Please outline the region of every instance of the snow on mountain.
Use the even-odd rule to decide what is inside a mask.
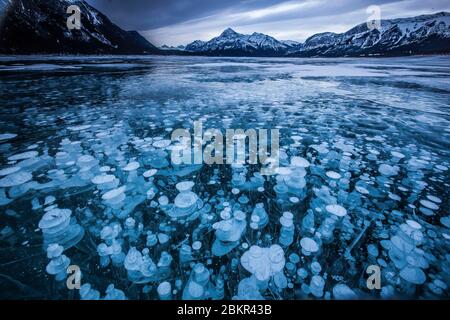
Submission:
[[[450,13],[442,12],[431,15],[422,15],[417,17],[386,20],[382,20],[380,30],[375,29],[369,30],[366,23],[358,25],[346,32],[339,34],[331,32],[319,33],[310,37],[303,43],[288,40],[280,41],[268,35],[257,33],[250,35],[241,34],[228,27],[221,35],[206,42],[198,40],[193,42],[186,46],[186,51],[209,55],[267,56],[337,56],[386,55],[421,54],[444,53],[450,53]]]
[[[307,39],[303,45],[303,48],[308,48],[310,49],[325,46],[332,45],[336,42],[339,35],[335,33],[330,32],[327,32],[323,33],[319,33],[312,36]]]
[[[261,55],[268,56],[283,55],[291,46],[267,35],[260,33],[255,33],[248,35],[238,33],[229,27],[221,35],[206,42],[197,40],[187,45],[185,50],[193,52],[209,54],[226,55]]]
[[[279,41],[289,47],[294,47],[300,45],[301,43],[296,41],[290,40],[281,40]]]
[[[188,51],[196,52],[200,52],[202,47],[203,47],[206,42],[199,40],[197,40],[185,46],[185,50]]]
[[[16,0],[7,4],[0,28],[0,52],[18,54],[41,53],[88,54],[133,54],[156,53],[160,51],[136,31],[126,31],[111,22],[107,17],[83,0]],[[66,23],[68,15],[66,11],[69,5],[76,5],[80,7],[81,13],[81,29],[68,30]]]
[[[387,55],[415,54],[446,53],[450,53],[450,13],[442,12],[431,15],[424,15],[411,18],[406,18],[387,20],[382,20],[380,30],[376,29],[370,30],[365,23],[359,25],[342,34],[331,33],[331,32],[316,34],[306,40],[304,44],[297,50],[290,51],[289,54],[296,56],[324,56]]]

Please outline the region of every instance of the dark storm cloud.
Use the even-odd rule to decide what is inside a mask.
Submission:
[[[405,17],[434,13],[441,11],[450,11],[450,1],[446,0],[146,0],[86,0],[120,26],[126,29],[138,30],[148,39],[158,45],[166,44],[171,45],[185,44],[197,39],[206,40],[218,35],[224,28],[231,27],[242,33],[262,32],[283,39],[303,41],[314,33],[329,31],[336,32],[343,32],[360,23],[367,21],[369,15],[367,8],[373,5],[379,6],[382,19]]]
[[[220,11],[233,8],[233,10],[252,10],[267,7],[282,2],[281,0],[184,0],[86,0],[92,5],[104,13],[116,23],[127,29],[147,30],[166,26],[216,13]]]

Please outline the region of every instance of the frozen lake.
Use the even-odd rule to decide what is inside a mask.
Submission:
[[[449,207],[450,125],[450,57],[428,57],[333,59],[162,57],[38,57],[4,57],[0,58],[0,298],[87,299],[160,299],[322,299],[363,298],[386,299],[394,297],[448,299],[450,291],[450,224]],[[204,128],[280,129],[280,172],[274,176],[260,176],[258,165],[175,165],[170,162],[171,132],[178,128],[193,129],[194,121],[202,121]],[[67,266],[78,266],[82,273],[80,293],[66,287]],[[367,288],[368,266],[378,267],[381,273],[381,290]]]

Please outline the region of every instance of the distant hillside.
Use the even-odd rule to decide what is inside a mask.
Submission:
[[[0,53],[13,54],[29,54],[36,53],[59,54],[145,54],[157,53],[161,51],[135,31],[126,31],[114,24],[103,14],[82,0],[17,0],[8,5],[0,26]],[[82,28],[78,30],[69,30],[66,25],[68,15],[66,12],[68,5],[79,5],[81,12],[81,22]]]

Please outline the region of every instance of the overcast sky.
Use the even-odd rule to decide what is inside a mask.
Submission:
[[[308,37],[316,33],[329,31],[338,32],[344,32],[355,25],[366,21],[369,15],[365,10],[371,5],[379,5],[381,9],[381,18],[385,19],[412,16],[450,10],[450,1],[446,0],[313,0],[294,0],[290,1],[278,0],[125,0],[86,0],[91,4],[104,13],[115,23],[128,30],[139,30],[148,40],[157,45],[175,45],[186,44],[195,40],[207,40],[218,35],[227,27],[231,27],[238,32],[245,33],[261,32],[275,37],[281,40],[293,40],[302,42]]]

